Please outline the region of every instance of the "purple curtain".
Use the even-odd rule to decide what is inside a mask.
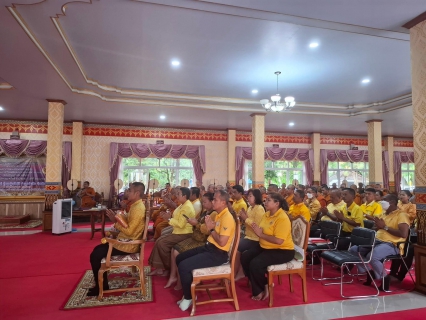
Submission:
[[[389,153],[386,149],[385,151],[382,151],[382,163],[383,181],[383,187],[389,190]]]
[[[35,140],[6,140],[0,139],[0,155],[4,154],[9,157],[17,158],[24,154],[31,157],[37,157],[41,155],[46,153],[47,145],[47,141]]]
[[[328,162],[330,161],[334,162],[338,161],[347,162],[368,162],[368,151],[364,150],[330,150],[320,149],[320,164],[321,180],[321,184],[328,184]]]
[[[159,158],[163,158],[169,156],[172,158],[177,159],[184,156],[192,160],[195,177],[198,183],[202,184],[202,177],[206,170],[205,146],[179,145],[141,144],[131,143],[132,144],[124,143],[110,143],[110,181],[111,185],[110,192],[110,200],[114,192],[113,182],[118,176],[118,172],[121,161],[121,158],[125,158],[130,157],[134,154],[141,158],[145,158],[151,155],[153,155]]]
[[[401,165],[403,163],[414,163],[414,152],[410,152],[394,151],[394,172],[395,186],[395,190],[398,194],[401,190],[401,178],[402,180]]]
[[[264,158],[268,160],[278,161],[279,160],[292,161],[296,160],[303,161],[305,166],[305,175],[307,184],[312,184],[313,176],[313,150],[309,149],[286,148],[266,147],[265,149]],[[243,176],[244,170],[245,159],[250,160],[252,159],[252,147],[236,147],[236,182],[238,183]]]
[[[62,185],[63,189],[64,197],[69,197],[69,191],[67,187],[67,183],[70,179],[71,177],[72,161],[72,142],[63,142],[62,155],[63,159],[62,164],[62,170],[61,174],[62,180]]]

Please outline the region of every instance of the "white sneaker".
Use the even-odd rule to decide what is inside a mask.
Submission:
[[[182,311],[186,311],[192,304],[192,299],[190,300],[183,299],[180,304],[179,306]]]
[[[177,305],[181,305],[179,304],[184,300],[184,296],[182,296],[182,297],[178,302],[177,300]]]

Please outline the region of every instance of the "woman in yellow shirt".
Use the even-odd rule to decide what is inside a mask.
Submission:
[[[416,212],[416,205],[408,200],[412,197],[412,193],[408,190],[402,190],[399,195],[399,199],[400,201],[398,204],[398,208],[402,210],[403,212],[407,213],[410,219],[410,222],[412,226],[417,217]]]
[[[259,243],[241,254],[241,262],[245,275],[248,276],[252,287],[252,300],[266,300],[269,296],[266,274],[268,265],[281,264],[291,261],[294,257],[294,245],[291,232],[291,222],[284,210],[288,210],[288,206],[284,198],[278,193],[269,193],[266,199],[265,206],[266,212],[259,225],[252,223],[252,228],[254,232],[259,238]]]
[[[263,205],[263,198],[261,193],[259,189],[249,189],[247,199],[250,206],[247,211],[247,212],[243,209],[241,210],[239,215],[240,219],[245,225],[245,235],[244,239],[240,240],[236,257],[235,262],[235,281],[236,281],[244,277],[244,273],[240,261],[241,253],[245,252],[254,246],[257,246],[260,238],[256,235],[251,226],[254,223],[259,225],[265,212]]]

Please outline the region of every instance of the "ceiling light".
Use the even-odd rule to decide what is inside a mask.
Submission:
[[[258,90],[257,89],[253,89],[252,92],[253,94],[257,94],[258,92]]]
[[[180,61],[176,60],[172,60],[171,64],[173,65],[171,66],[179,66],[180,65]]]
[[[1,105],[0,107],[0,111],[3,111],[4,109]]]
[[[370,79],[363,79],[361,82],[365,84],[370,82]]]
[[[284,102],[281,102],[281,97],[278,93],[275,95],[271,96],[271,101],[270,103],[268,99],[264,99],[260,100],[260,102],[263,107],[266,111],[278,112],[291,110],[295,105],[296,103],[294,97],[289,96],[284,98]],[[279,71],[274,72],[277,76],[277,92],[278,90],[278,76],[282,73]]]
[[[159,119],[160,118],[162,120],[166,119],[166,116],[164,115],[160,115]]]
[[[315,42],[313,42],[309,44],[310,49],[311,48],[315,48],[319,46],[319,43]]]
[[[290,126],[294,126],[294,122],[290,122],[289,125]]]

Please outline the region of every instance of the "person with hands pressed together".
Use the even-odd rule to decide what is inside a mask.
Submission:
[[[115,223],[114,228],[119,231],[117,238],[117,240],[137,240],[141,239],[145,224],[145,207],[141,199],[141,198],[145,191],[144,183],[136,182],[130,186],[130,190],[128,194],[128,199],[133,203],[126,217],[123,217],[128,227],[124,227],[116,220],[114,211],[108,209],[106,213],[110,220]],[[101,260],[107,256],[109,245],[110,244],[106,243],[95,247],[90,256],[90,261],[92,268],[94,278],[95,286],[88,291],[87,296],[99,296],[98,276],[98,272],[101,266]],[[139,245],[129,244],[124,243],[114,244],[113,245],[112,255],[126,255],[130,253],[135,253],[139,251]],[[103,285],[105,290],[109,290],[107,274],[105,271]]]
[[[408,214],[397,208],[398,200],[397,195],[389,194],[383,198],[383,208],[385,212],[382,218],[375,217],[374,219],[375,225],[378,230],[376,234],[376,240],[370,264],[373,270],[364,270],[363,265],[358,265],[359,272],[367,272],[368,275],[367,280],[363,285],[370,285],[374,279],[381,279],[385,276],[384,286],[385,286],[384,290],[388,290],[390,282],[390,278],[387,275],[382,261],[386,256],[398,254],[398,250],[397,243],[406,241],[409,231],[410,220]],[[366,248],[360,248],[360,254],[368,259],[370,256],[370,250]],[[351,253],[357,256],[358,246],[354,246],[350,248]],[[401,253],[403,252],[403,246],[400,247]]]
[[[287,205],[284,198],[278,193],[269,193],[264,207],[267,211],[259,224],[252,223],[252,228],[254,232],[259,238],[259,243],[241,254],[241,262],[245,275],[249,277],[252,289],[252,300],[265,300],[269,297],[269,293],[267,283],[267,279],[265,276],[268,266],[276,264],[282,264],[291,261],[294,257],[295,253],[291,230],[291,222],[288,216],[283,210]]]
[[[247,205],[243,197],[244,193],[244,188],[240,185],[236,185],[232,187],[232,196],[233,200],[232,207],[235,213],[238,215],[241,210],[242,209],[247,210]]]
[[[148,274],[150,275],[157,275],[168,276],[168,273],[171,267],[171,251],[174,245],[186,239],[190,238],[193,232],[192,226],[188,222],[188,218],[195,218],[195,211],[190,199],[190,190],[185,187],[181,187],[177,194],[177,196],[180,206],[175,209],[172,216],[169,211],[162,213],[162,218],[170,223],[168,224],[174,228],[171,234],[162,235],[156,242],[148,261],[151,266],[156,269]]]
[[[262,218],[265,213],[265,210],[262,204],[263,202],[262,195],[259,189],[250,189],[248,192],[248,201],[250,206],[247,211],[241,209],[239,217],[241,222],[245,224],[245,235],[244,239],[241,239],[238,248],[235,261],[235,281],[236,281],[244,277],[244,273],[240,261],[241,253],[249,249],[254,246],[258,246],[259,238],[255,233],[251,227],[253,223],[259,225]]]
[[[196,269],[218,266],[228,262],[228,251],[230,250],[232,242],[234,238],[236,225],[236,217],[232,215],[228,209],[229,195],[226,191],[222,190],[215,191],[213,202],[213,209],[218,213],[214,220],[209,216],[206,216],[205,221],[206,228],[209,230],[210,234],[205,245],[184,252],[176,257],[176,261],[183,291],[183,297],[178,303],[181,310],[185,311],[192,305],[191,289],[191,285],[193,278],[192,271]]]
[[[312,219],[312,220],[316,220],[318,214],[320,209],[321,209],[321,205],[319,201],[317,199],[317,189],[314,187],[309,187],[308,189],[307,187],[306,195],[307,199],[303,201],[308,208]]]

